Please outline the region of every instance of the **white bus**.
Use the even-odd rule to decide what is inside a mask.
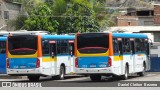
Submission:
[[[41,75],[42,76],[51,76],[54,78],[60,79],[64,79],[64,75],[67,74],[73,74],[74,72],[74,36],[66,35],[12,35],[14,36],[9,36],[7,42],[7,51],[6,49],[7,55],[7,74],[15,76],[28,76],[28,79],[31,81],[38,81]]]
[[[144,76],[145,71],[150,69],[150,63],[149,46],[148,39],[147,35],[142,34],[122,33],[84,33],[80,34],[76,34],[75,41],[75,68],[75,73],[78,74],[86,75],[90,75],[91,80],[101,80],[101,76],[109,76],[107,75],[115,76],[119,76],[123,79],[128,79],[128,75],[132,73],[136,73],[141,76]]]

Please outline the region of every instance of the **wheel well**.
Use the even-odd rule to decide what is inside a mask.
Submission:
[[[66,68],[64,63],[63,63],[60,65],[64,67],[64,71],[66,75]]]

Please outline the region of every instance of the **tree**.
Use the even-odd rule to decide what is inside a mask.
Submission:
[[[109,10],[105,8],[106,3],[105,2],[107,1],[103,0],[92,0],[93,2],[93,9],[95,12],[95,16],[97,21],[100,28],[101,31],[102,29],[102,31],[107,29],[108,27],[116,25],[115,24],[114,19],[117,14],[116,12],[109,12]]]
[[[71,5],[67,10],[65,14],[63,14],[64,18],[63,19],[63,23],[59,23],[63,25],[61,26],[64,26],[62,30],[58,33],[69,33],[73,32],[71,33],[82,32],[95,32],[99,31],[98,23],[97,23],[95,18],[94,16],[94,12],[92,8],[90,3],[86,0],[73,0],[71,3]]]
[[[28,30],[44,30],[52,32],[56,32],[56,30],[58,26],[59,23],[55,20],[54,20],[52,16],[52,12],[50,8],[46,5],[44,4],[39,5],[34,11],[33,9],[30,15],[26,21],[25,22],[25,28]]]
[[[16,20],[15,22],[16,26],[15,24],[16,28],[16,30],[19,30],[24,29],[25,24],[25,20],[28,18],[25,16],[19,15]]]

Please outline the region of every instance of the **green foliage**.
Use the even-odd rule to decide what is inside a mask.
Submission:
[[[24,29],[25,24],[25,20],[28,18],[25,16],[18,16],[16,22],[15,21],[16,26],[16,30],[19,30]]]
[[[62,0],[55,0],[55,3],[53,5],[53,10],[52,8],[53,12],[53,13],[55,16],[60,15],[61,15],[66,12],[67,8],[67,4],[66,1]]]
[[[104,8],[105,6],[105,0],[94,0],[93,5],[94,3],[93,9],[95,12],[96,19],[100,28],[101,31],[102,29],[102,31],[107,29],[108,27],[116,25],[115,24],[115,23],[113,19],[116,18],[113,16],[117,15],[113,12],[114,13],[109,13],[109,10],[108,10]]]
[[[59,24],[62,24],[64,26],[63,29],[60,29],[62,30],[58,32],[61,33],[69,33],[84,32],[97,32],[99,30],[98,25],[96,21],[94,16],[94,12],[91,7],[91,4],[86,0],[74,0],[70,3],[72,3],[71,7],[69,7],[65,14],[62,16],[64,16],[63,18],[63,22]]]
[[[45,30],[59,34],[66,33],[86,32],[97,32],[101,30],[105,30],[107,26],[112,26],[114,25],[113,18],[115,14],[111,14],[107,13],[108,11],[104,8],[105,6],[105,0],[44,0],[47,2],[42,2],[42,0],[13,0],[22,3],[23,9],[27,12],[28,16],[27,18],[21,19],[24,17],[18,17],[16,23],[17,21],[17,29],[21,28],[31,30]],[[24,28],[22,27],[23,25],[24,27]]]
[[[58,25],[58,22],[51,17],[52,13],[51,9],[46,5],[44,4],[39,5],[35,10],[32,10],[31,14],[27,20],[25,22],[25,28],[28,30],[44,30],[52,32],[55,32]]]

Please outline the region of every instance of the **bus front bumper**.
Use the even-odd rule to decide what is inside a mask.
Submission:
[[[75,71],[76,74],[108,74],[113,73],[112,70],[113,69],[109,67],[107,68],[76,68]]]

